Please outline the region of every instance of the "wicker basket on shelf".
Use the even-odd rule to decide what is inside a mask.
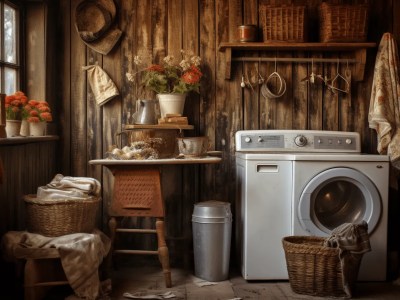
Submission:
[[[341,263],[339,257],[339,248],[332,248],[323,246],[325,239],[321,237],[307,236],[291,236],[283,238],[282,242],[285,253],[290,285],[293,291],[300,294],[304,294],[316,296],[345,297],[349,297],[349,291],[346,291],[343,285],[343,272]],[[346,280],[349,286],[350,292],[357,277],[362,255],[354,258],[346,268],[347,276]]]
[[[263,38],[264,42],[277,42],[281,41],[290,42],[306,42],[306,6],[284,5],[271,5],[261,4],[259,12],[260,25],[263,30]]]
[[[363,42],[367,40],[368,20],[368,5],[366,4],[353,5],[335,4],[330,4],[323,2],[319,7],[320,29],[319,27],[320,39],[321,42]]]
[[[95,228],[96,216],[101,199],[100,197],[94,197],[78,199],[70,199],[66,198],[62,199],[43,200],[35,197],[37,195],[27,195],[22,199],[24,199],[26,211],[26,220],[27,230],[30,232],[52,237],[64,235],[81,232],[88,233],[92,232]]]

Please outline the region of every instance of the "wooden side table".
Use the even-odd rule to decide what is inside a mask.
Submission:
[[[200,158],[191,158],[177,159],[173,158],[150,160],[120,160],[100,159],[88,161],[91,165],[101,165],[110,169],[114,176],[114,191],[112,201],[109,212],[110,216],[109,226],[112,243],[113,253],[138,254],[146,255],[151,254],[158,255],[163,269],[166,287],[172,286],[168,249],[165,240],[164,218],[165,216],[164,205],[162,197],[162,191],[160,171],[160,166],[165,165],[200,164],[215,164],[220,162],[222,158],[216,157],[204,157]],[[158,247],[157,251],[137,250],[114,250],[114,244],[115,236],[118,232],[141,233],[153,233],[157,234]],[[135,217],[156,217],[156,229],[139,229],[117,228],[117,224],[116,217],[122,216]]]

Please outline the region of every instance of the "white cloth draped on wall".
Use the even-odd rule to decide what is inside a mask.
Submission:
[[[379,46],[375,64],[368,119],[369,123],[369,127],[376,130],[378,140],[377,151],[381,154],[385,154],[389,155],[392,166],[400,171],[400,91],[399,68],[399,58],[395,39],[391,33],[385,33],[382,38]]]

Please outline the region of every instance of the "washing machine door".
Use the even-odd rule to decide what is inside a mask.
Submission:
[[[368,223],[368,232],[371,233],[377,225],[381,212],[381,200],[378,190],[370,179],[359,171],[349,168],[333,168],[321,172],[309,181],[302,193],[299,201],[298,216],[303,229],[309,232],[313,235],[322,236],[328,236],[334,228],[344,223],[358,223],[364,220]]]

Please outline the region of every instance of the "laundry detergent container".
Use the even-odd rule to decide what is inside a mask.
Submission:
[[[226,280],[228,277],[229,271],[230,249],[231,239],[232,217],[230,203],[211,200],[195,204],[192,219],[193,238],[194,258],[195,276],[211,282]]]

